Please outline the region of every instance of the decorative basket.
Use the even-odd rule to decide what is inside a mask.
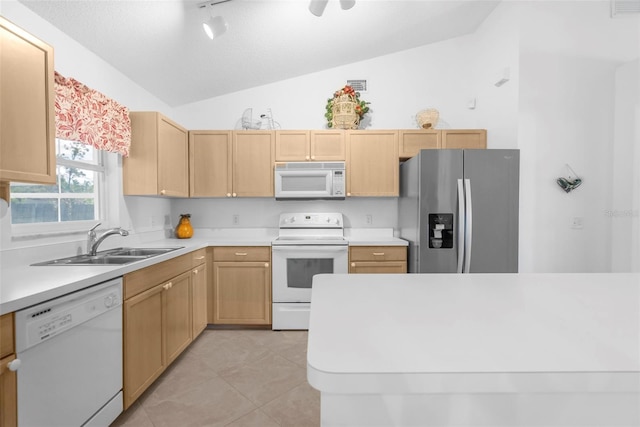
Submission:
[[[426,109],[418,112],[416,116],[416,120],[419,126],[424,129],[433,129],[437,125],[439,118],[439,114],[438,110],[434,109]]]
[[[357,129],[359,125],[360,117],[356,112],[356,103],[352,96],[346,94],[335,97],[332,106],[332,127],[340,129]]]

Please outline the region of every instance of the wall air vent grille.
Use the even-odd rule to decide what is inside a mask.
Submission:
[[[361,79],[359,80],[347,80],[347,85],[351,86],[356,92],[360,92],[362,93],[367,92],[368,87],[367,82],[367,80]]]
[[[611,0],[611,17],[618,17],[636,15],[640,14],[640,0]]]

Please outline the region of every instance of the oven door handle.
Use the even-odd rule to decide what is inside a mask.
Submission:
[[[272,246],[272,251],[284,251],[307,252],[313,252],[332,253],[339,253],[348,251],[348,245],[341,245],[337,246],[333,245],[315,246],[293,245],[283,245],[281,246]]]

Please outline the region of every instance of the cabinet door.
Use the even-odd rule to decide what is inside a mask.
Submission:
[[[284,131],[275,131],[275,161],[279,162],[292,161],[306,161],[311,160],[311,156],[309,148],[309,144],[310,132],[302,130],[284,130]]]
[[[347,196],[398,196],[399,190],[398,131],[369,131],[356,130],[347,132]]]
[[[159,115],[158,122],[158,194],[166,196],[185,197],[189,197],[188,150],[188,134],[186,130],[170,120],[163,116]]]
[[[273,174],[274,152],[274,131],[234,131],[233,150],[233,197],[274,197]]]
[[[342,130],[315,130],[311,132],[310,144],[311,160],[316,161],[343,161],[346,159],[345,136],[345,132]]]
[[[465,129],[463,130],[441,130],[442,136],[442,149],[487,149],[487,135],[485,129]]]
[[[214,262],[214,299],[215,303],[214,316],[214,324],[271,324],[271,272],[270,263],[266,262]]]
[[[399,133],[399,157],[402,159],[407,159],[417,155],[420,150],[425,149],[437,149],[441,148],[441,132],[438,130],[401,130]]]
[[[0,427],[13,427],[17,426],[17,376],[16,372],[9,370],[8,365],[16,358],[13,354],[0,360]]]
[[[349,273],[354,274],[403,274],[407,272],[407,267],[406,262],[398,261],[392,261],[388,262],[350,262]]]
[[[190,197],[230,197],[232,192],[232,136],[230,131],[189,131],[189,149]]]
[[[162,285],[164,290],[163,295],[163,316],[164,324],[163,329],[164,333],[163,337],[167,366],[173,362],[192,341],[191,286],[191,272],[189,271],[174,278],[169,282]]]
[[[8,313],[0,316],[0,358],[4,358],[6,356],[15,352],[14,345],[14,328],[13,313]]]
[[[0,17],[0,94],[0,161],[0,181],[14,181],[53,184],[56,182],[54,89],[54,75],[53,48],[11,23]]]
[[[165,367],[165,358],[163,354],[163,331],[162,327],[163,285],[158,285],[124,302],[124,409],[128,408],[155,380],[163,371]]]
[[[206,327],[208,323],[208,311],[207,289],[208,285],[206,264],[202,264],[192,270],[192,289],[191,293],[192,299],[192,339],[195,339]]]

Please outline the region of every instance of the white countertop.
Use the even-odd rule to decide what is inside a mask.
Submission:
[[[193,238],[189,239],[167,238],[143,243],[135,240],[135,235],[130,238],[121,238],[118,244],[114,246],[117,239],[106,239],[99,251],[119,246],[140,247],[185,247],[166,254],[120,266],[31,266],[32,263],[76,255],[73,253],[56,253],[52,256],[51,247],[40,256],[35,258],[21,255],[22,250],[14,250],[17,254],[5,254],[1,257],[0,286],[0,315],[22,309],[102,282],[145,267],[209,246],[270,246],[272,241],[277,237],[278,230],[274,228],[239,228],[235,229],[195,229]],[[407,244],[404,240],[394,238],[391,229],[365,229],[361,234],[358,230],[351,244],[368,244],[363,242],[377,242],[369,244],[386,244],[390,245]]]
[[[314,277],[312,296],[308,351],[308,378],[311,385],[323,392],[358,393],[386,392],[391,393],[460,391],[499,392],[549,390],[561,391],[574,390],[640,391],[640,274],[634,274],[409,274],[405,275],[319,275]]]

